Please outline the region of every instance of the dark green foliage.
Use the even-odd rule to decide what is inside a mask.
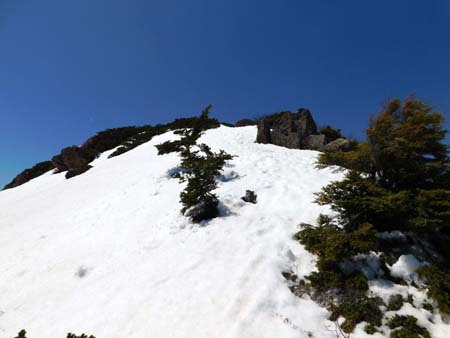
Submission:
[[[257,124],[257,121],[255,120],[250,119],[246,118],[244,118],[237,121],[236,120],[235,126],[237,127],[252,126]]]
[[[317,272],[313,272],[305,278],[310,282],[310,284],[316,291],[326,292],[330,290],[339,290],[339,293],[344,294],[364,294],[368,289],[368,281],[364,274],[359,272],[347,275],[336,269],[334,270],[330,269]]]
[[[367,174],[373,179],[377,178],[377,183],[391,191],[418,189],[427,189],[440,188],[442,184],[450,182],[448,148],[443,142],[447,131],[443,127],[444,118],[442,114],[432,111],[431,107],[414,98],[407,98],[403,104],[397,99],[391,100],[377,116],[372,119],[370,126],[367,130],[367,141],[359,145],[357,150],[346,153],[324,154],[319,161],[322,166],[331,165],[339,165],[349,169],[353,169]]]
[[[397,99],[389,101],[379,115],[373,118],[367,132],[368,141],[371,149],[372,159],[380,184],[393,190],[408,189],[412,187],[425,188],[435,187],[435,180],[446,172],[449,164],[448,151],[448,146],[443,143],[447,131],[443,127],[444,118],[442,114],[432,111],[432,107],[414,98],[407,98],[403,104]]]
[[[417,319],[412,316],[395,315],[395,316],[389,319],[386,325],[393,330],[390,335],[390,338],[431,338],[430,334],[426,329],[422,327],[417,324]]]
[[[366,322],[373,327],[381,326],[383,315],[379,307],[384,304],[381,299],[377,297],[368,297],[362,296],[360,297],[348,297],[343,300],[333,309],[332,313],[331,320],[335,320],[340,316],[344,317],[345,320],[341,327],[344,332],[348,333],[352,332],[356,325],[361,322]]]
[[[87,140],[81,147],[95,155],[116,147],[123,143],[128,138],[138,134],[145,131],[149,127],[147,126],[140,127],[134,126],[126,126],[128,127],[114,128],[107,129],[99,132],[97,134]]]
[[[356,171],[352,170],[346,176],[344,180],[338,182],[334,182],[324,187],[321,192],[317,194],[316,202],[321,205],[330,205],[332,210],[338,212],[338,222],[347,230],[351,230],[356,229],[364,223],[368,223],[377,225],[377,230],[381,231],[396,228],[400,228],[405,221],[405,217],[409,214],[411,208],[410,203],[410,194],[405,191],[395,193],[391,193],[373,181],[368,179]]]
[[[448,231],[450,228],[450,186],[447,190],[443,189],[423,190],[422,189],[417,191],[414,201],[415,207],[414,217],[409,220],[411,227],[420,230],[428,230],[435,229],[439,231]]]
[[[96,338],[92,335],[88,336],[86,334],[76,335],[72,333],[68,333],[67,338]]]
[[[419,277],[423,279],[427,282],[428,291],[427,295],[438,303],[438,307],[441,313],[449,315],[450,313],[450,273],[443,271],[439,268],[430,264],[425,266],[421,267],[417,270]]]
[[[425,302],[422,304],[422,308],[430,312],[433,312],[434,310],[433,306],[429,302]]]
[[[190,217],[193,221],[198,222],[217,214],[217,197],[212,191],[218,186],[215,178],[221,171],[227,160],[234,158],[222,150],[217,153],[212,152],[209,146],[205,144],[197,144],[198,139],[211,124],[210,120],[208,116],[211,106],[208,106],[197,119],[193,120],[192,127],[179,130],[174,132],[182,137],[178,140],[165,142],[156,146],[159,155],[175,152],[179,153],[181,157],[181,167],[185,173],[176,175],[182,183],[187,181],[187,185],[180,195],[180,199],[183,206],[182,214],[194,207],[200,206],[206,210]]]
[[[29,181],[34,178],[38,177],[47,172],[53,169],[54,169],[54,167],[51,161],[45,161],[39,163],[35,165],[31,168],[25,170],[15,177],[11,182],[4,186],[3,190],[16,187]]]
[[[22,329],[15,338],[26,338],[26,331],[23,329]]]
[[[139,127],[133,126],[107,129],[98,133],[84,142],[80,149],[87,161],[90,162],[101,153],[112,148],[119,147],[108,157],[113,157],[124,153],[152,139],[155,135],[159,135],[170,130],[192,127],[196,118],[181,118],[169,123],[152,126],[148,125]],[[37,164],[33,167],[25,170],[18,175],[13,181],[6,185],[3,189],[13,188],[39,176],[50,170],[55,168],[54,164],[50,161],[46,161]],[[206,129],[216,128],[220,126],[220,122],[215,119],[209,119],[205,124]],[[82,168],[68,168],[75,170],[68,175],[70,178],[86,171],[86,165]],[[56,160],[61,156],[57,155],[53,158]]]
[[[149,126],[146,126],[144,130],[128,138],[124,141],[121,144],[114,152],[109,155],[109,159],[110,158],[120,155],[129,151],[135,148],[140,145],[145,143],[151,140],[155,136],[163,133],[167,131],[166,129]]]
[[[333,141],[339,138],[342,138],[341,130],[339,129],[334,128],[328,125],[324,127],[320,129],[319,128],[319,133],[325,135],[326,142],[328,143]]]
[[[145,126],[140,132],[133,135],[122,142],[121,146],[116,149],[109,157],[113,157],[117,156],[137,147],[138,146],[151,140],[155,136],[160,135],[170,130],[174,130],[186,128],[193,128],[193,127],[196,120],[195,116],[190,118],[181,118],[177,119],[172,122],[165,124],[160,124],[153,126]],[[221,123],[215,119],[207,118],[203,125],[205,130],[219,127]]]
[[[448,147],[442,143],[446,132],[443,128],[443,115],[433,112],[428,105],[409,97],[403,105],[396,99],[387,104],[378,116],[374,117],[367,131],[367,141],[360,144],[356,150],[348,152],[324,153],[319,161],[319,166],[340,165],[351,170],[342,182],[335,182],[327,186],[318,194],[317,203],[330,205],[332,209],[338,213],[336,221],[347,230],[351,231],[366,223],[372,224],[377,231],[396,230],[421,233],[442,257],[450,257],[448,242],[450,231],[450,171],[448,153]],[[446,262],[447,269],[450,264]]]
[[[407,297],[406,302],[407,302],[413,306],[414,307],[415,307],[414,304],[414,297],[410,294],[408,294]]]
[[[343,181],[330,183],[317,194],[316,204],[329,205],[337,215],[333,218],[320,216],[317,227],[306,226],[295,236],[307,249],[318,256],[317,271],[306,277],[315,290],[326,294],[336,288],[347,294],[350,287],[361,298],[364,283],[353,274],[345,275],[338,269],[344,260],[350,261],[353,256],[375,250],[383,252],[380,265],[389,279],[396,283],[405,283],[391,277],[385,263],[386,259],[397,259],[407,245],[403,243],[376,239],[375,232],[398,230],[408,233],[417,245],[447,259],[441,267],[426,266],[419,269],[419,274],[427,283],[429,296],[437,302],[442,313],[450,313],[450,275],[444,270],[450,266],[448,242],[450,233],[450,174],[448,148],[443,142],[446,132],[443,128],[443,116],[435,112],[428,105],[409,97],[403,104],[396,99],[389,102],[377,116],[373,118],[367,132],[367,141],[359,144],[356,149],[350,151],[327,152],[320,156],[318,167],[337,165],[350,169]],[[363,313],[364,309],[359,309],[360,300],[356,297],[338,300],[336,307],[347,320],[343,326],[346,332],[350,332],[358,322],[350,312],[357,309]],[[408,318],[404,325],[396,326],[391,336],[397,338],[428,337],[426,331],[418,330]],[[403,298],[398,295],[390,299],[387,309],[395,311],[402,307]],[[378,324],[368,322],[375,328]]]
[[[377,331],[376,327],[370,324],[366,324],[364,328],[364,330],[367,334],[372,335],[376,333]]]
[[[401,309],[403,305],[404,301],[402,295],[398,294],[390,297],[388,301],[387,308],[390,311],[397,311]]]
[[[362,142],[357,145],[355,150],[347,151],[348,152],[341,151],[323,152],[319,157],[317,165],[318,168],[324,168],[328,166],[335,165],[351,170],[355,170],[359,172],[372,173],[374,176],[374,170],[372,167],[370,149],[368,142]]]
[[[370,250],[376,248],[376,241],[374,229],[370,224],[364,224],[357,230],[350,232],[336,226],[329,222],[327,223],[323,215],[319,219],[322,223],[315,227],[308,225],[304,225],[303,229],[296,234],[295,238],[303,244],[307,250],[319,256],[318,265],[319,271],[323,271],[335,268],[338,263],[359,253],[366,253]]]
[[[96,338],[92,335],[88,336],[86,334],[76,335],[72,333],[68,333],[67,336],[67,338]],[[21,330],[15,338],[26,338],[26,332],[25,330]]]

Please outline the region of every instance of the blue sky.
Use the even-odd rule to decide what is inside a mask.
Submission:
[[[63,147],[80,143],[96,132],[109,127],[164,122],[174,118],[196,114],[209,103],[214,104],[213,115],[222,120],[232,122],[241,117],[253,117],[281,110],[292,110],[302,107],[309,108],[319,124],[330,124],[340,128],[349,135],[361,137],[371,115],[378,111],[382,100],[392,97],[403,97],[413,94],[438,106],[441,111],[450,112],[450,2],[443,0],[349,1],[325,1],[277,0],[240,1],[192,0],[188,1],[114,0],[41,1],[0,0],[0,161],[0,187],[21,170],[43,160],[49,159]]]

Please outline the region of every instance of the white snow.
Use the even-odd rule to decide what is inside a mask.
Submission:
[[[401,232],[397,230],[395,231],[389,231],[377,233],[376,236],[377,237],[381,239],[388,240],[396,240],[405,241],[406,239],[406,235]]]
[[[185,338],[253,338],[296,337],[335,338],[334,325],[327,320],[327,311],[308,299],[300,299],[291,293],[281,272],[291,269],[301,277],[315,269],[315,258],[292,238],[301,222],[314,223],[319,213],[331,212],[328,208],[313,203],[315,193],[330,181],[342,178],[343,172],[315,169],[318,152],[295,150],[255,143],[256,127],[237,128],[222,127],[208,131],[201,139],[215,150],[222,149],[236,156],[226,167],[217,190],[221,203],[222,216],[201,225],[193,225],[179,213],[179,194],[183,186],[171,177],[180,162],[176,155],[157,156],[154,145],[174,137],[173,133],[167,133],[120,156],[106,159],[113,150],[106,152],[92,163],[93,169],[67,181],[63,174],[47,173],[19,187],[0,192],[0,337],[13,337],[24,327],[30,338],[64,338],[68,332],[93,334],[98,338]],[[240,199],[247,189],[256,191],[258,204],[246,203]],[[366,337],[364,331],[360,330],[351,337]],[[436,333],[436,338],[446,338],[442,330]]]
[[[414,255],[408,255],[401,255],[397,261],[397,262],[393,264],[390,268],[390,272],[393,277],[401,278],[408,281],[416,281],[417,277],[416,270],[423,265]]]

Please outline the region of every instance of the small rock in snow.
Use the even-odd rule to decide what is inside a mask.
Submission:
[[[75,272],[76,277],[81,278],[85,277],[87,274],[89,270],[87,267],[82,265],[82,266],[79,267],[76,273]]]
[[[244,196],[240,198],[246,202],[256,204],[257,202],[257,195],[253,192],[255,191],[247,190],[245,196]]]

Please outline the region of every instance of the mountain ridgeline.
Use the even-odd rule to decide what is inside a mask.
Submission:
[[[198,117],[180,118],[166,124],[138,126],[131,126],[107,129],[98,133],[87,140],[80,146],[70,146],[62,149],[60,154],[54,156],[49,160],[37,164],[31,168],[26,169],[20,173],[9,183],[4,186],[3,190],[19,186],[53,169],[55,173],[67,172],[64,176],[68,179],[86,172],[92,167],[88,164],[102,153],[113,148],[118,148],[108,156],[113,157],[123,154],[136,147],[151,140],[154,136],[163,134],[167,131],[193,127]],[[258,125],[257,143],[270,143],[288,148],[317,150],[321,151],[328,150],[351,150],[358,144],[355,140],[347,139],[341,135],[340,130],[328,126],[318,129],[314,120],[308,109],[301,108],[296,112],[282,112],[266,115],[256,120],[244,119],[238,120],[235,125],[219,121],[213,118],[208,118],[205,125],[205,130],[218,127],[222,124],[232,127],[236,127],[254,125]]]
[[[72,146],[63,148],[59,154],[54,156],[51,160],[42,162],[37,164],[31,168],[25,170],[19,174],[9,183],[2,190],[13,188],[21,185],[53,169],[55,173],[66,172],[66,178],[70,178],[82,173],[90,169],[89,163],[103,152],[118,147],[109,157],[118,156],[152,139],[154,136],[162,134],[168,131],[183,128],[188,128],[192,126],[196,118],[180,118],[166,124],[139,126],[131,126],[107,129],[98,133],[84,142],[81,146]],[[214,128],[219,127],[221,123],[217,119],[208,118],[207,128]]]

